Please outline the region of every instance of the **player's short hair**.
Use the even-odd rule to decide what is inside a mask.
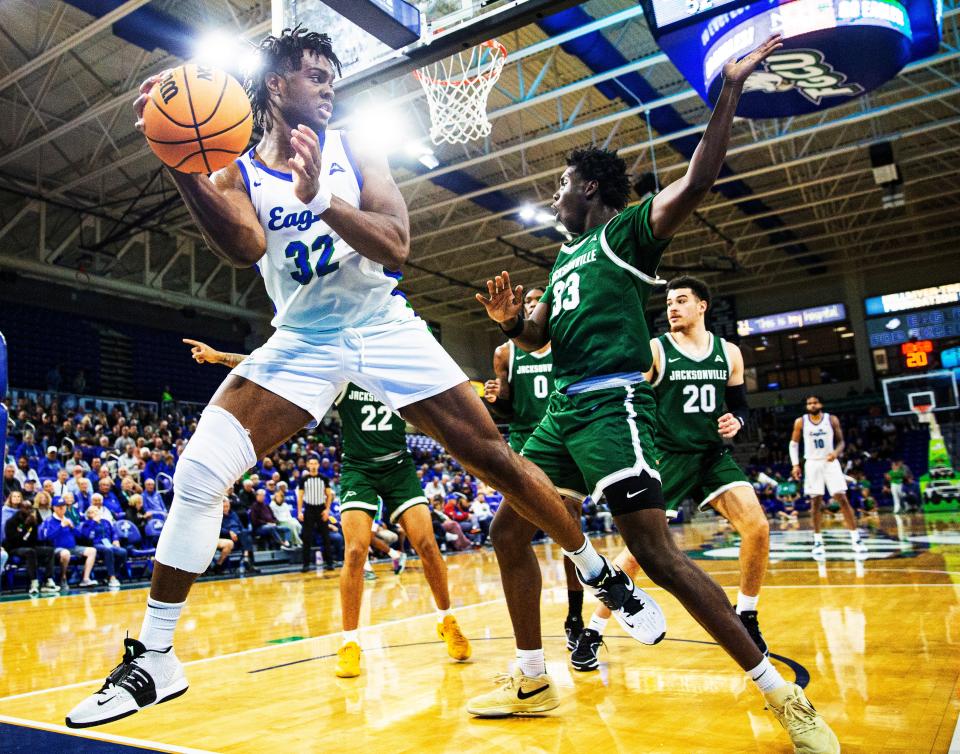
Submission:
[[[816,400],[822,404],[823,402],[822,398],[817,394],[810,394],[805,397],[804,402],[805,403],[811,399],[815,399]]]
[[[701,279],[688,275],[681,275],[669,281],[667,286],[667,290],[675,290],[685,288],[689,289],[701,300],[707,303],[709,308],[711,301],[711,293],[709,287],[706,282]]]
[[[598,182],[600,198],[604,205],[621,211],[627,204],[630,191],[630,186],[625,162],[613,152],[595,147],[574,150],[567,158],[567,165],[575,169],[582,180],[594,180]]]
[[[279,36],[268,35],[258,46],[260,65],[257,71],[247,76],[243,85],[251,102],[254,124],[268,131],[272,128],[273,120],[269,110],[269,92],[266,85],[266,76],[272,72],[283,74],[301,69],[303,52],[312,51],[327,58],[335,68],[338,75],[342,75],[341,63],[333,51],[331,38],[327,34],[309,31],[299,24],[293,28],[285,28]]]

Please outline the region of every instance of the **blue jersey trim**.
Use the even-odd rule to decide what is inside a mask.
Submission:
[[[245,186],[248,197],[251,197],[251,187],[249,177],[245,166],[242,161],[238,159],[236,162],[241,173],[242,178]]]
[[[361,173],[353,156],[352,151],[349,145],[346,132],[341,131],[340,136],[345,155],[352,168],[356,178],[359,190],[362,192],[363,184],[363,178]]]
[[[293,181],[292,173],[278,171],[270,168],[255,159],[254,154],[254,149],[251,149],[248,155],[253,165],[264,172],[275,177],[289,182]]]
[[[566,387],[562,392],[568,395],[572,395],[615,387],[627,387],[631,385],[644,382],[645,378],[642,372],[631,372],[629,373],[616,373],[587,378]]]
[[[386,276],[395,279],[399,281],[404,277],[402,271],[394,271],[384,268],[383,271]]]

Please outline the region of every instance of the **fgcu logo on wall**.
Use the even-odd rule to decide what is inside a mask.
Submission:
[[[791,50],[785,53],[775,53],[765,62],[762,70],[755,71],[749,78],[744,87],[744,92],[757,92],[772,94],[794,91],[818,106],[825,100],[837,97],[849,98],[863,93],[864,89],[860,84],[848,82],[846,74],[835,71],[818,50]]]

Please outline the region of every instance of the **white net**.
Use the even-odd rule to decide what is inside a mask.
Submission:
[[[453,144],[464,143],[489,136],[492,127],[486,112],[488,96],[501,74],[507,55],[505,47],[495,40],[490,40],[475,47],[468,52],[462,52],[413,72],[427,95],[431,118],[430,136],[435,145],[444,142]]]

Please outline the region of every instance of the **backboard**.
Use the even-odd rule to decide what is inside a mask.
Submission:
[[[420,10],[420,39],[398,50],[393,49],[319,0],[273,0],[272,13],[273,34],[302,22],[309,30],[326,32],[332,37],[334,50],[343,64],[343,77],[336,85],[338,97],[347,96],[365,88],[384,82],[533,22],[538,16],[563,10],[578,4],[577,0],[428,0],[407,0]],[[394,7],[392,0],[355,0],[374,4],[382,8]]]
[[[926,373],[885,379],[882,384],[888,414],[892,416],[915,414],[918,406],[929,406],[931,411],[937,412],[957,409],[960,405],[956,380],[953,371],[941,370]]]

